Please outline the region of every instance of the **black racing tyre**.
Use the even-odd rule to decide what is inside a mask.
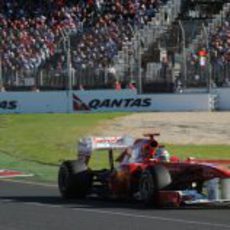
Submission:
[[[88,193],[91,187],[92,183],[92,175],[91,173],[84,164],[80,163],[77,161],[66,161],[61,164],[61,165],[59,169],[58,178],[58,182],[59,190],[63,198],[67,199],[76,198],[84,198]]]
[[[156,165],[154,166],[149,168],[143,171],[140,178],[139,185],[139,190],[141,199],[146,205],[150,205],[154,203],[156,196],[158,191],[163,189],[167,187],[171,182],[171,176],[169,172],[164,166],[160,165]]]

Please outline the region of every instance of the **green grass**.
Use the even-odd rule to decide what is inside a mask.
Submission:
[[[40,164],[32,162],[23,161],[20,159],[1,153],[0,154],[0,160],[1,158],[0,168],[4,168],[11,169],[20,170],[26,173],[31,173],[35,176],[26,178],[26,180],[33,180],[47,182],[52,182],[56,181],[58,172],[58,167],[56,166],[52,166]]]
[[[31,115],[0,115],[0,168],[7,168],[18,169],[35,174],[35,179],[45,181],[56,181],[58,166],[63,159],[76,159],[76,145],[77,141],[80,137],[92,134],[103,122],[128,114],[122,113],[101,113],[99,114],[53,114]],[[190,156],[194,156],[198,158],[226,159],[230,159],[230,146],[215,145],[211,146],[195,146],[197,145],[182,146],[168,145],[167,147],[172,155],[177,155],[183,158]],[[102,152],[97,152],[93,157],[90,165],[94,168],[104,168],[108,163],[108,155]]]
[[[110,120],[116,117],[127,115],[124,113],[101,113],[99,114],[50,114],[28,115],[1,115],[0,118],[0,168],[6,168],[20,169],[29,172],[34,172],[37,176],[38,179],[45,180],[52,180],[56,179],[57,166],[65,159],[72,159],[76,158],[76,147],[77,141],[80,137],[94,133],[96,129],[102,122]]]
[[[96,127],[103,121],[112,119],[123,114],[107,114],[103,113],[101,114],[88,114],[68,115],[64,114],[28,115],[5,115],[0,116],[0,151],[7,154],[23,159],[27,159],[48,164],[56,164],[63,159],[75,157],[76,152],[76,146],[77,140],[81,137],[94,132]]]
[[[168,145],[168,147],[166,143],[166,145],[172,155],[176,155],[182,158],[186,158],[190,156],[196,157],[196,158],[215,159],[229,159],[230,161],[230,145]]]

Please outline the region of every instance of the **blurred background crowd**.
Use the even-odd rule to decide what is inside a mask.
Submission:
[[[95,0],[39,0],[35,1],[29,0],[0,0],[0,39],[1,85],[4,77],[5,84],[18,84],[17,76],[20,78],[31,75],[32,71],[36,75],[42,68],[46,70],[53,70],[60,73],[66,70],[68,62],[66,55],[66,50],[70,48],[71,56],[71,63],[75,73],[90,68],[95,70],[108,68],[113,71],[114,58],[122,48],[124,43],[130,42],[135,33],[143,28],[152,20],[164,5],[171,1],[167,0]],[[221,69],[223,65],[230,63],[230,21],[228,16],[222,24],[209,34],[209,46],[208,55],[210,55],[210,60],[214,66],[214,74]],[[164,58],[164,66],[168,67],[167,58]]]
[[[12,69],[22,68],[29,69],[37,68],[48,59],[54,55],[63,36],[73,34],[78,35],[73,44],[74,49],[73,56],[73,63],[76,68],[83,67],[87,65],[93,66],[108,65],[114,56],[122,46],[122,42],[130,39],[135,28],[133,27],[140,27],[153,17],[161,4],[163,0],[82,0],[76,1],[58,0],[54,1],[50,0],[26,1],[20,0],[0,0],[0,46],[2,57],[2,63],[4,67]],[[60,68],[62,64],[62,56],[57,64]]]

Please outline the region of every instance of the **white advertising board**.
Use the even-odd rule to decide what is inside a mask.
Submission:
[[[136,91],[129,90],[117,91],[111,90],[105,91],[101,91],[77,91],[73,92],[72,96],[73,104],[73,112],[86,111],[96,112],[125,111],[133,111],[137,112],[152,111],[207,111],[211,110],[210,103],[210,94],[147,94],[139,95],[134,92]]]
[[[0,93],[0,114],[15,113],[68,113],[91,112],[103,112],[122,111],[126,112],[169,111],[208,111],[212,109],[212,103],[210,103],[211,95],[207,94],[148,94],[138,95],[135,91],[129,90],[115,91],[117,90],[93,90],[91,91],[73,91],[69,93],[65,91],[47,92],[6,92]]]
[[[217,89],[216,92],[218,96],[217,99],[217,109],[223,111],[223,110],[228,111],[230,111],[230,88],[219,88],[221,89]]]
[[[0,114],[21,113],[64,113],[68,112],[68,98],[66,93],[64,92],[37,92],[39,93],[33,92],[2,92],[4,93],[0,93]]]

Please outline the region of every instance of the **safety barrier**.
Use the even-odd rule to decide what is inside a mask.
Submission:
[[[230,89],[223,90],[219,89],[214,94],[206,93],[191,93],[159,94],[137,94],[135,90],[100,90],[78,91],[67,91],[45,92],[4,92],[0,93],[0,114],[17,113],[67,113],[90,112],[138,112],[165,111],[169,112],[176,111],[211,111],[216,109],[214,108],[230,110],[230,103],[229,101]],[[218,102],[216,99],[218,94]]]

